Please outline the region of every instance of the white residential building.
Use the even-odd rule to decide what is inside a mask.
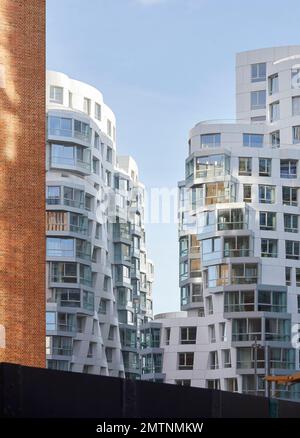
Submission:
[[[185,181],[179,182],[179,238],[181,305],[182,313],[159,315],[144,328],[145,337],[144,364],[156,361],[159,365],[152,372],[145,366],[143,378],[173,383],[249,393],[268,394],[273,388],[267,388],[263,379],[266,374],[289,374],[299,369],[298,326],[300,319],[300,249],[299,219],[300,208],[300,45],[243,52],[237,55],[236,74],[236,121],[207,121],[198,123],[190,132]],[[300,396],[296,385],[276,394],[282,397],[296,398]]]
[[[152,290],[153,266],[146,253],[143,214],[143,187],[139,180],[137,165],[131,157],[118,157],[116,151],[116,123],[114,114],[104,102],[100,92],[87,84],[71,79],[62,73],[47,72],[47,173],[46,177],[47,253],[47,364],[49,368],[102,375],[139,378],[141,370],[139,356],[140,341],[139,326],[152,318]]]

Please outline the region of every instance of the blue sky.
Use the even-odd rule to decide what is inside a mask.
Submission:
[[[104,94],[105,101],[113,110],[117,117],[118,153],[131,155],[137,160],[141,178],[147,187],[173,187],[184,177],[184,161],[187,154],[187,141],[188,131],[198,120],[225,118],[234,118],[234,95],[235,53],[240,51],[278,45],[300,44],[299,20],[300,4],[298,0],[273,1],[207,0],[47,0],[47,68],[61,71],[76,79],[92,84]],[[179,310],[177,229],[175,225],[153,224],[147,226],[147,238],[150,255],[155,264],[154,313]]]

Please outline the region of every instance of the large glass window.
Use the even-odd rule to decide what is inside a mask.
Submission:
[[[260,203],[271,204],[275,203],[275,186],[263,185],[259,185],[259,201]]]
[[[296,96],[292,97],[292,115],[295,116],[300,115],[300,96]]]
[[[83,308],[84,308],[90,311],[94,311],[94,293],[89,291],[83,291]]]
[[[276,148],[280,147],[280,131],[278,130],[276,131],[275,131],[270,134],[271,142],[272,147]]]
[[[228,209],[224,210],[222,209],[218,210],[218,230],[230,230],[243,229],[247,228],[248,220],[246,216],[246,211],[243,209]]]
[[[199,178],[222,176],[229,174],[230,164],[230,158],[225,155],[210,155],[212,156],[198,157],[196,159],[196,177]]]
[[[209,239],[206,239],[202,241],[202,258],[203,262],[204,262],[216,259],[221,258],[221,239],[219,238],[213,238]]]
[[[225,264],[221,265],[213,265],[208,267],[206,273],[206,287],[209,288],[213,288],[227,285],[229,281],[229,266]]]
[[[51,280],[52,282],[63,283],[77,283],[77,264],[75,263],[67,263],[53,262],[51,265]]]
[[[255,310],[255,294],[254,290],[243,290],[241,291],[231,291],[225,292],[224,297],[224,312],[247,312]]]
[[[218,356],[218,352],[216,351],[212,351],[210,352],[209,353],[209,368],[212,369],[218,369],[219,367]]]
[[[46,331],[52,331],[56,330],[56,312],[46,312]]]
[[[252,91],[251,94],[251,110],[253,110],[262,109],[266,107],[266,90],[260,90],[256,91]]]
[[[234,284],[256,284],[258,279],[258,271],[257,264],[234,264],[232,265],[231,274],[231,282]]]
[[[252,158],[248,157],[240,157],[239,160],[239,175],[246,176],[251,176],[252,174]]]
[[[266,63],[257,63],[251,65],[251,82],[256,82],[265,81],[266,79]]]
[[[258,311],[273,312],[278,312],[283,313],[287,311],[287,295],[285,291],[260,290],[258,292]]]
[[[84,191],[76,189],[69,187],[64,187],[64,203],[65,205],[81,209],[84,208]]]
[[[243,146],[246,147],[263,147],[263,140],[264,136],[261,134],[243,134]]]
[[[260,229],[262,230],[266,230],[275,231],[276,229],[276,213],[274,212],[260,212]]]
[[[77,138],[86,142],[90,142],[91,138],[91,129],[89,125],[89,124],[83,122],[78,120],[74,120],[74,136]]]
[[[60,165],[75,166],[76,164],[76,147],[60,145],[56,144],[52,144],[51,147],[51,164],[54,165]]]
[[[46,201],[48,205],[56,205],[60,204],[61,200],[61,187],[59,186],[47,186],[47,190]]]
[[[49,126],[50,134],[55,136],[70,137],[72,136],[72,119],[70,118],[62,118],[53,116],[49,116]]]
[[[204,148],[216,147],[220,147],[221,143],[221,134],[219,133],[215,133],[217,134],[205,134],[201,135],[201,147]]]
[[[55,288],[55,301],[62,307],[74,307],[79,308],[81,305],[80,289],[61,288],[57,288],[56,290]]]
[[[246,318],[240,319],[232,319],[232,340],[237,342],[242,341],[250,341],[261,340],[262,336],[262,320],[259,318],[252,318],[254,319]]]
[[[74,243],[74,239],[70,238],[54,238],[48,237],[46,243],[47,256],[50,257],[74,257],[75,255]]]
[[[190,286],[188,285],[184,285],[186,286],[181,287],[181,305],[184,306],[190,303]]]
[[[265,323],[265,339],[271,341],[289,342],[291,336],[290,327],[290,320],[270,318],[266,318]]]
[[[250,245],[249,236],[235,236],[231,237],[224,237],[224,257],[248,257],[253,253],[250,249]]]

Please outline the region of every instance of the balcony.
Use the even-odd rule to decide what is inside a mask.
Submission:
[[[88,234],[88,222],[87,217],[83,216],[73,216],[69,213],[65,212],[47,211],[46,214],[46,228],[47,232],[71,232],[85,236],[89,235]]]
[[[83,174],[87,175],[91,173],[91,168],[90,151],[88,151],[84,154],[88,156],[84,159],[80,159],[75,157],[70,157],[70,158],[63,155],[59,155],[52,152],[51,159],[51,167],[54,168],[64,169],[69,170]]]

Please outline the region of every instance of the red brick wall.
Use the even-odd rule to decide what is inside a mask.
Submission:
[[[45,207],[44,203],[45,171],[45,0],[0,0],[0,362],[13,362],[25,365],[45,367]],[[5,346],[3,338],[3,325],[5,329]]]

